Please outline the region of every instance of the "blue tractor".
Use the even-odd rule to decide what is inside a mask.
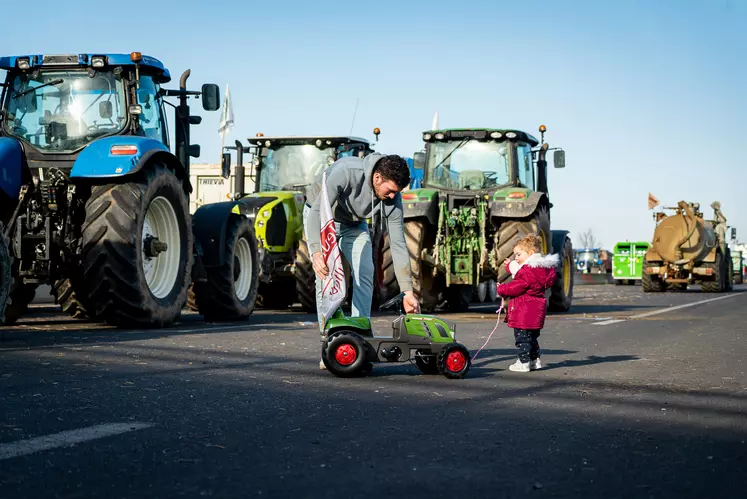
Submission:
[[[36,55],[0,57],[0,68],[6,71],[0,110],[0,254],[0,308],[4,324],[14,324],[27,309],[39,284],[49,284],[57,303],[73,317],[85,317],[118,326],[162,327],[178,321],[190,287],[206,318],[241,318],[251,314],[256,293],[256,241],[250,221],[239,214],[232,202],[206,206],[190,217],[187,200],[192,189],[189,180],[189,157],[199,157],[200,147],[190,143],[190,126],[201,123],[201,116],[190,116],[188,98],[201,98],[204,110],[215,111],[220,107],[218,86],[203,84],[201,91],[188,91],[185,85],[191,71],[183,72],[178,90],[161,88],[172,79],[169,72],[159,60],[134,52],[130,54],[102,54]],[[175,109],[173,153],[165,113],[166,103]],[[167,96],[177,98],[177,105],[167,101]]]

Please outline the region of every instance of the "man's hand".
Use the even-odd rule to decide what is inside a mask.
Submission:
[[[324,279],[328,274],[328,268],[324,260],[321,252],[314,253],[312,258],[313,260],[313,268],[316,274],[320,279]]]
[[[406,291],[403,301],[403,305],[406,313],[408,314],[415,313],[420,313],[420,305],[418,299],[414,295],[412,291]]]

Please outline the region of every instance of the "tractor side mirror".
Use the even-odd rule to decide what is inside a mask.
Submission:
[[[555,151],[554,152],[554,167],[557,168],[565,168],[565,152],[562,150],[557,150]]]
[[[111,119],[113,115],[113,109],[111,101],[103,101],[99,103],[99,114],[102,119]]]
[[[736,241],[737,237],[737,229],[734,227],[732,227],[731,230],[731,240]]]
[[[221,173],[223,178],[227,180],[230,176],[231,164],[231,155],[228,151],[222,154],[221,167]]]
[[[209,111],[214,111],[220,109],[219,87],[215,84],[203,84],[201,92],[202,98],[202,105],[204,110]]]
[[[418,170],[422,170],[424,168],[425,162],[425,152],[420,151],[422,152],[418,152],[414,153],[413,158],[413,168]]]
[[[201,149],[200,145],[196,144],[190,144],[188,148],[188,152],[189,156],[196,158],[200,158]]]

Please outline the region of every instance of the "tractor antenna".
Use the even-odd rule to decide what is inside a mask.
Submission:
[[[352,120],[350,130],[348,136],[352,136],[352,133],[354,125],[358,107],[359,103],[359,97],[358,99],[357,97],[355,106]]]

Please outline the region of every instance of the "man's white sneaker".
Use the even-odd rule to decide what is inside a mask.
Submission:
[[[530,370],[538,370],[542,368],[542,364],[539,358],[534,360],[530,360]]]
[[[530,370],[530,362],[523,363],[519,360],[518,359],[515,363],[509,366],[509,370],[515,372],[529,372]]]
[[[320,360],[319,367],[320,370],[327,370],[327,368],[323,361],[324,360]]]

